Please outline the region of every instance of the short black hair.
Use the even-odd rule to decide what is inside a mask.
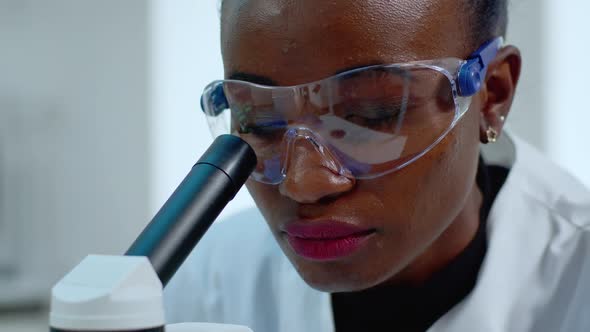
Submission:
[[[508,0],[461,0],[464,1],[468,11],[469,17],[469,22],[471,34],[471,38],[474,44],[478,46],[495,37],[506,35],[508,20]]]

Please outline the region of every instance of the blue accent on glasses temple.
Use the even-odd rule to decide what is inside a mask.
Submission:
[[[204,94],[201,98],[201,107],[202,111],[206,113],[205,103],[210,102],[210,107],[212,107],[212,115],[217,116],[221,114],[225,110],[229,108],[229,104],[226,97],[223,87],[223,84],[216,84],[213,90],[210,94],[210,101],[206,100],[207,94]]]
[[[459,70],[458,76],[459,94],[465,97],[472,96],[480,90],[486,75],[489,63],[494,59],[504,40],[500,37],[487,42],[483,45],[469,57]]]

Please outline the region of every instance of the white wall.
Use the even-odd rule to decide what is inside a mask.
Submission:
[[[532,0],[509,0],[509,22],[506,43],[514,45],[520,49],[523,59],[523,64],[521,76],[514,102],[507,124],[514,132],[528,141],[542,151],[547,152],[548,139],[543,130],[547,121],[547,111],[546,84],[547,74],[545,70],[546,50],[550,45],[544,36],[546,31],[545,14],[546,9],[542,4],[546,1]]]
[[[148,110],[149,48],[147,4],[144,0],[103,0],[99,1],[61,0],[0,0],[0,120],[2,133],[0,191],[3,202],[0,218],[4,224],[11,224],[13,242],[9,254],[18,262],[11,280],[7,273],[0,275],[0,302],[9,300],[19,292],[39,291],[47,299],[48,287],[88,253],[121,253],[148,220],[148,171],[149,167],[148,132]]]
[[[542,129],[547,138],[549,152],[552,158],[572,172],[590,186],[590,148],[588,143],[590,135],[590,108],[588,104],[590,69],[588,62],[590,58],[590,21],[587,16],[590,11],[590,2],[582,0],[553,0],[547,2],[547,11],[546,18],[548,42],[550,46],[546,50],[548,55],[543,70],[546,74],[546,90],[548,102],[548,109],[546,126]]]
[[[585,137],[590,125],[590,114],[587,98],[587,79],[590,75],[590,66],[584,64],[590,53],[590,38],[586,35],[590,28],[590,20],[585,16],[590,10],[590,3],[582,0],[510,0],[510,22],[507,42],[517,45],[521,49],[523,56],[523,71],[516,98],[508,123],[514,131],[537,147],[553,160],[590,186],[590,149],[587,145]]]
[[[200,107],[200,97],[205,86],[212,81],[223,78],[219,36],[219,20],[216,0],[197,1],[193,0],[153,0],[151,12],[152,44],[152,64],[153,72],[152,83],[153,111],[151,120],[152,126],[152,168],[151,177],[153,186],[151,206],[153,213],[161,206],[213,140]],[[254,204],[247,191],[243,189],[221,214],[220,219]]]

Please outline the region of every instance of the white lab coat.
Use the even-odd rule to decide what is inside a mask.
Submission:
[[[484,157],[487,163],[508,166],[511,170],[490,211],[488,222],[489,245],[476,285],[470,294],[430,328],[428,332],[525,332],[590,331],[590,191],[568,174],[546,159],[524,142],[516,138],[505,135],[498,143],[484,147]],[[253,210],[213,226],[165,290],[167,317],[170,322],[195,321],[239,324],[248,326],[256,332],[334,332],[334,326],[330,294],[319,292],[305,284],[279,248],[259,213]]]

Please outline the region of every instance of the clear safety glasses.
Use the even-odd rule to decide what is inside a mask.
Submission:
[[[359,179],[371,179],[400,169],[415,161],[436,146],[452,129],[469,108],[472,96],[479,91],[489,63],[493,60],[502,44],[502,38],[497,38],[485,44],[466,60],[452,58],[387,65],[378,65],[352,70],[316,82],[288,87],[270,87],[237,80],[216,81],[207,86],[202,97],[201,105],[213,135],[232,134],[240,137],[250,144],[258,156],[258,164],[252,176],[257,181],[269,184],[280,184],[288,172],[289,160],[296,144],[310,144],[325,160],[329,168],[342,175]]]

